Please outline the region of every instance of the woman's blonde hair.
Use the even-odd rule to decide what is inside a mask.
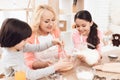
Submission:
[[[47,10],[51,11],[54,15],[54,16],[56,20],[56,15],[53,8],[51,6],[47,5],[39,5],[35,10],[33,14],[33,16],[31,22],[31,27],[34,33],[35,32],[39,32],[39,28],[42,15],[43,14],[45,10]]]

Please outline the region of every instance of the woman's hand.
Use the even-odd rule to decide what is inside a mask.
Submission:
[[[53,63],[49,61],[42,61],[38,60],[38,61],[33,62],[32,67],[34,69],[38,69],[47,67]]]
[[[60,41],[59,39],[55,39],[52,41],[53,45],[55,45],[64,46],[64,45],[63,41]]]

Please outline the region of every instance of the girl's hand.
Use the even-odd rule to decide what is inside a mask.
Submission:
[[[85,62],[85,57],[81,55],[78,55],[78,58],[81,60],[79,61]]]
[[[98,60],[99,61],[92,65],[94,66],[100,64],[102,59],[102,55],[100,55]]]

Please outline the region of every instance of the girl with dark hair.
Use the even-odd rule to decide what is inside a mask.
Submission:
[[[8,18],[10,19],[6,19],[3,23],[0,31],[0,44],[3,50],[2,51],[1,66],[3,67],[5,76],[8,77],[12,75],[12,73],[19,71],[24,71],[26,74],[26,78],[30,80],[35,80],[46,76],[54,73],[60,69],[66,68],[70,66],[68,65],[73,63],[63,60],[59,61],[53,65],[50,66],[42,69],[32,70],[25,65],[23,53],[26,52],[30,52],[41,51],[46,49],[46,47],[42,46],[46,44],[49,48],[50,47],[56,44],[63,45],[61,44],[63,43],[58,40],[53,40],[49,41],[44,44],[40,43],[42,44],[30,44],[26,43],[26,39],[31,36],[32,31],[29,25],[26,23],[20,20],[13,18]]]
[[[76,28],[74,32],[73,33],[72,37],[74,45],[75,48],[79,49],[80,47],[80,45],[83,49],[83,46],[81,46],[86,44],[87,46],[87,48],[91,49],[95,49],[99,51],[100,54],[100,49],[101,41],[100,37],[101,39],[101,34],[99,30],[96,28],[98,27],[96,23],[93,22],[91,14],[86,10],[82,10],[80,11],[75,14],[74,21],[76,25]]]

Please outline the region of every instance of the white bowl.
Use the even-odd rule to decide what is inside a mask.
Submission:
[[[82,72],[77,72],[77,74],[76,74],[78,79],[81,80],[93,80],[94,74],[92,72],[88,71],[80,71]]]

